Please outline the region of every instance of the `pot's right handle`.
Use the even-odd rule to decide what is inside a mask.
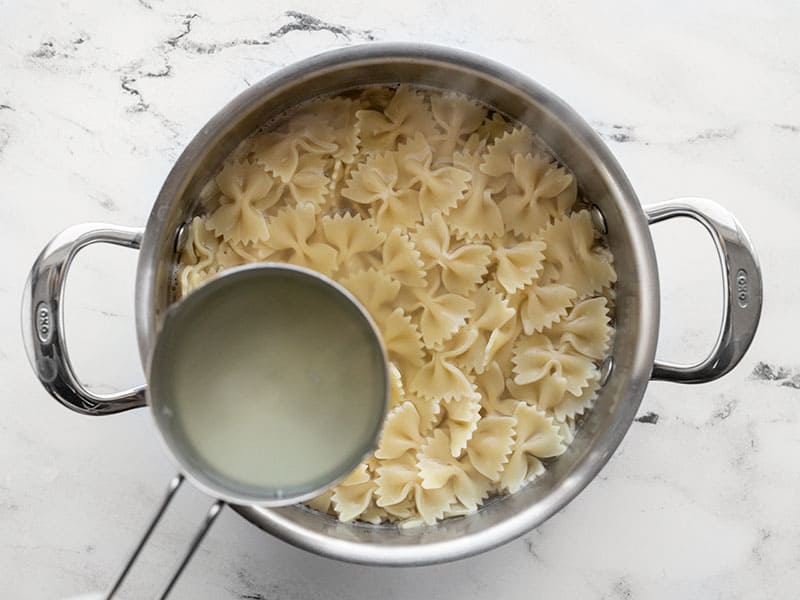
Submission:
[[[756,331],[762,307],[762,277],[755,251],[749,238],[741,225],[735,217],[718,203],[703,198],[687,197],[647,206],[645,210],[650,225],[676,217],[688,217],[701,223],[709,233],[714,241],[722,267],[724,286],[722,327],[714,347],[707,359],[692,365],[681,365],[659,361],[655,362],[651,378],[686,383],[700,383],[712,381],[724,375],[736,366],[750,345]]]
[[[43,250],[33,265],[24,289],[22,312],[22,326],[25,348],[31,364],[43,386],[62,404],[80,413],[92,415],[111,414],[145,405],[144,387],[139,387],[112,394],[96,394],[82,385],[73,370],[66,347],[63,304],[66,277],[73,259],[82,248],[94,243],[102,242],[139,249],[144,229],[96,223],[72,226],[56,236]]]

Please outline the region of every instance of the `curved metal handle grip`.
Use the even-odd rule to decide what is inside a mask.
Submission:
[[[144,387],[139,387],[112,394],[96,394],[85,388],[75,375],[68,355],[65,338],[63,304],[66,277],[73,259],[82,248],[94,243],[103,242],[139,249],[144,229],[95,223],[72,226],[56,236],[43,250],[33,265],[24,289],[22,312],[22,328],[25,347],[30,362],[43,386],[63,405],[82,414],[95,415],[110,414],[143,406],[145,402]]]
[[[688,217],[701,223],[712,237],[718,253],[723,273],[724,289],[722,326],[714,347],[706,359],[692,366],[655,361],[651,378],[686,383],[702,383],[714,380],[724,375],[737,365],[750,345],[757,329],[761,311],[763,293],[761,272],[755,251],[749,238],[741,225],[731,213],[715,202],[704,198],[687,197],[644,207],[650,225],[676,217]]]

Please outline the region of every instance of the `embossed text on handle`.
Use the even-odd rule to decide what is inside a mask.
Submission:
[[[748,273],[743,269],[739,269],[736,275],[736,295],[738,306],[745,309],[748,306],[750,298]]]
[[[39,339],[42,344],[49,344],[52,337],[52,326],[49,305],[43,301],[38,304],[35,311],[36,327],[37,334]]]

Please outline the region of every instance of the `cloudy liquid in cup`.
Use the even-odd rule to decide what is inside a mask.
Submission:
[[[347,474],[373,447],[385,415],[387,391],[385,360],[380,342],[361,311],[333,288],[321,289],[322,283],[298,278],[296,273],[259,275],[259,269],[246,269],[211,283],[190,295],[164,325],[151,364],[151,403],[157,422],[170,449],[186,470],[202,483],[242,498],[289,499],[316,491]]]

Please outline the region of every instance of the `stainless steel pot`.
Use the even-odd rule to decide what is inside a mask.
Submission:
[[[520,73],[480,57],[447,48],[414,44],[371,44],[329,52],[288,67],[243,92],[209,121],[185,149],[167,178],[144,229],[101,224],[76,225],[55,237],[34,264],[24,295],[23,328],[29,359],[46,389],[66,407],[88,415],[110,414],[145,405],[144,387],[109,395],[99,395],[84,388],[71,367],[65,342],[62,313],[63,284],[74,255],[89,243],[104,242],[140,249],[136,283],[136,320],[141,360],[146,361],[165,310],[175,297],[173,280],[178,239],[183,226],[196,214],[199,189],[230,151],[244,138],[273,116],[310,98],[368,84],[407,82],[468,93],[479,98],[496,109],[530,126],[577,177],[584,196],[594,202],[599,223],[606,228],[618,275],[616,333],[610,373],[595,406],[585,419],[568,451],[550,465],[545,475],[514,495],[492,500],[476,514],[417,529],[345,524],[302,507],[273,509],[242,505],[235,509],[253,524],[298,547],[336,559],[375,565],[421,565],[458,559],[496,547],[536,527],[574,498],[597,474],[612,455],[631,424],[650,378],[687,383],[708,382],[725,374],[739,362],[755,334],[762,304],[762,277],[752,245],[737,220],[717,204],[705,199],[685,198],[642,209],[628,179],[613,156],[589,125],[560,99]],[[715,242],[724,274],[724,322],[715,346],[706,360],[694,365],[677,365],[654,360],[659,320],[658,272],[649,225],[672,217],[689,217],[703,224]]]

